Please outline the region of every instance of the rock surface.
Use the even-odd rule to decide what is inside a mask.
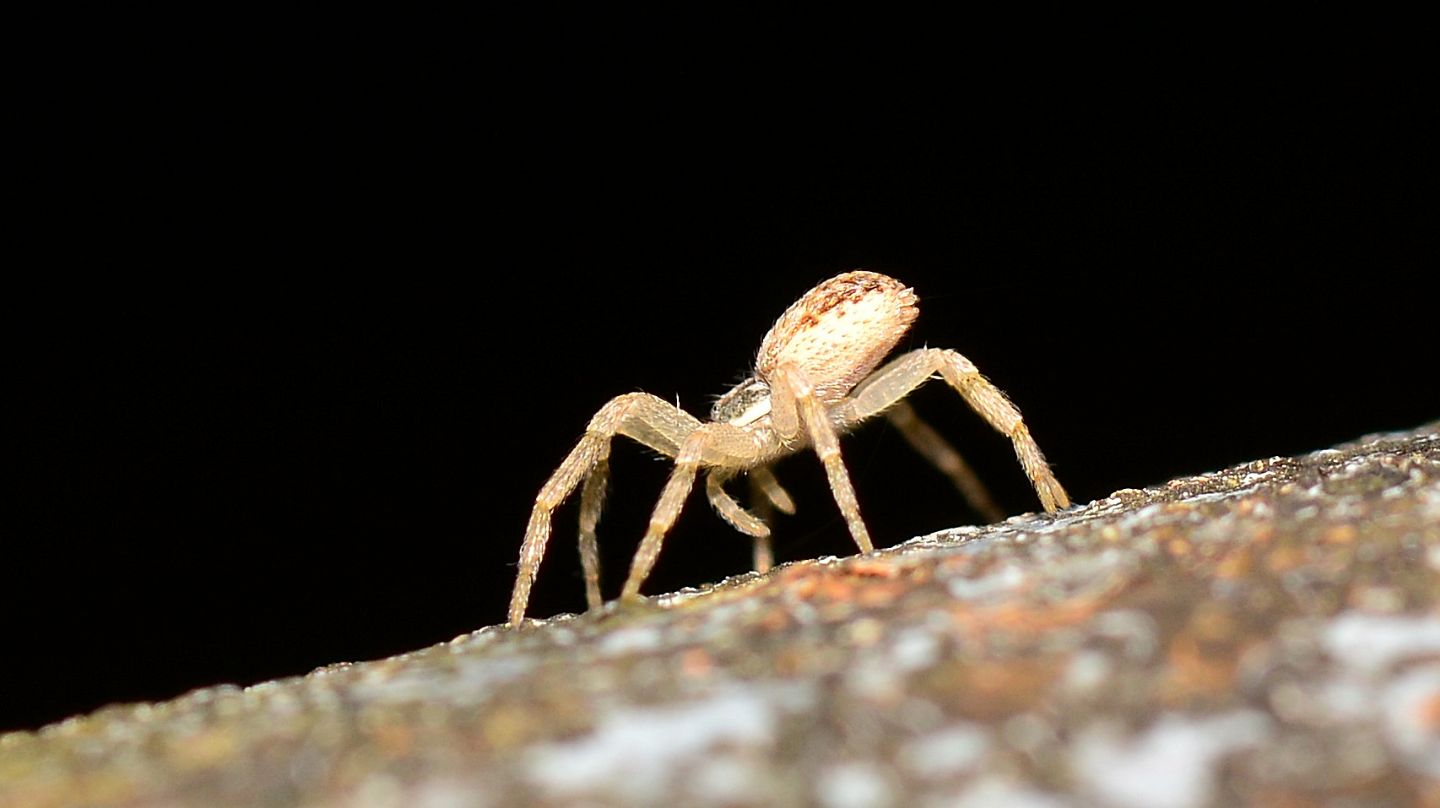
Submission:
[[[942,531],[869,556],[804,562],[582,617],[561,617],[513,631],[494,626],[423,651],[245,688],[211,687],[167,703],[113,707],[33,732],[0,736],[0,806],[494,806],[527,804],[646,805],[1031,805],[1201,806],[1223,804],[1440,805],[1440,423],[1410,433],[1379,436],[1293,459],[1263,460],[1149,489],[1127,490],[1056,516],[1025,515],[994,525]]]

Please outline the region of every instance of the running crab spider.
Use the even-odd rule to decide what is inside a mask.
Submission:
[[[1071,504],[1014,405],[963,356],[953,350],[924,348],[907,352],[876,370],[918,316],[915,293],[894,278],[858,270],[838,275],[811,289],[783,313],[761,342],[754,373],[716,401],[707,423],[653,395],[635,392],[611,399],[591,419],[582,438],[539,491],[526,531],[508,617],[511,626],[523,622],[531,588],[551,532],[552,513],[580,485],[579,543],[589,608],[602,605],[595,531],[603,502],[612,437],[623,435],[674,459],[674,468],[661,493],[622,590],[622,599],[636,599],[698,474],[704,472],[707,497],[721,517],[740,532],[755,538],[755,566],[762,571],[770,566],[769,528],[763,516],[771,507],[790,514],[795,505],[767,468],[777,459],[813,448],[823,465],[836,502],[860,551],[868,553],[874,549],[840,453],[838,438],[872,416],[885,414],[913,448],[948,475],[971,504],[993,522],[1002,516],[962,457],[902,400],[937,373],[991,426],[1009,439],[1046,512]],[[746,510],[725,491],[726,482],[747,473],[761,516]]]

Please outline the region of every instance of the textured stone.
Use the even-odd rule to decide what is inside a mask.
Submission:
[[[419,652],[245,688],[212,687],[164,704],[117,706],[35,731],[0,736],[0,806],[480,806],[529,804],[804,805],[861,806],[947,804],[1186,806],[1217,804],[1440,804],[1440,424],[1373,438],[1296,458],[1262,460],[1144,490],[1126,490],[1055,516],[1032,515],[920,537],[870,556],[804,562],[589,615],[533,622],[518,632],[495,626]]]

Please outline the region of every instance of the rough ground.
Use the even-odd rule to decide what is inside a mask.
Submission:
[[[0,736],[0,806],[494,806],[523,804],[816,805],[850,808],[892,805],[1414,805],[1440,806],[1440,423],[1410,433],[1380,436],[1293,459],[1263,460],[1149,489],[1126,490],[1054,517],[1023,515],[997,525],[943,531],[869,556],[798,563],[626,608],[538,623],[519,633],[495,627],[394,659],[334,667],[249,688],[212,687],[164,704],[118,706],[29,733]]]

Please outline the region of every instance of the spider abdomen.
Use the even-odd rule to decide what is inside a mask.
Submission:
[[[811,289],[782,314],[762,341],[757,360],[757,374],[763,379],[784,365],[801,372],[823,402],[836,402],[862,380],[889,354],[917,317],[916,294],[898,280],[878,273],[855,270],[832,278]]]

